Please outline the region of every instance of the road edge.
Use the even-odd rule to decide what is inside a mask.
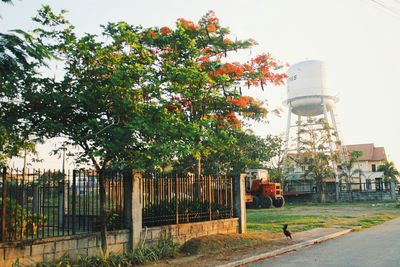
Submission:
[[[336,238],[349,233],[353,231],[352,229],[345,229],[345,230],[334,233],[314,239],[313,239],[293,245],[272,251],[253,256],[247,258],[232,262],[216,266],[219,267],[234,267],[262,260],[273,257],[293,251],[305,247],[310,246],[314,244],[323,242],[332,239]]]

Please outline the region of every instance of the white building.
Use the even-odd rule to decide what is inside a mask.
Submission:
[[[363,153],[361,157],[358,158],[354,166],[352,171],[358,169],[362,171],[362,175],[358,174],[351,178],[353,183],[359,183],[366,184],[366,189],[374,190],[380,188],[378,187],[382,185],[384,173],[379,171],[378,172],[379,166],[383,165],[385,160],[387,159],[384,147],[375,147],[373,143],[368,144],[364,144],[348,145],[344,146],[344,150],[348,152],[349,154],[354,151],[360,151]]]

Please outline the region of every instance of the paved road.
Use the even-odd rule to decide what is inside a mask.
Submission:
[[[351,233],[345,236],[293,252],[259,262],[248,265],[246,266],[257,267],[263,266],[270,267],[276,266],[283,267],[301,267],[305,266],[310,267],[316,266],[355,267],[377,267],[400,267],[400,218],[388,222],[382,225],[359,232]]]

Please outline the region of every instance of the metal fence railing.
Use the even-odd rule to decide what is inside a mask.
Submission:
[[[233,196],[232,177],[224,176],[197,176],[188,174],[184,175],[153,173],[143,175],[143,211],[143,226],[154,226],[204,221],[223,219],[233,217]]]
[[[100,227],[100,203],[98,176],[95,170],[78,170],[65,172],[52,170],[28,170],[0,169],[0,242],[23,240],[31,240],[49,237],[64,236],[98,231]],[[233,177],[223,176],[204,176],[198,177],[190,174],[180,175],[157,173],[144,173],[142,177],[142,226],[152,226],[167,225],[233,218]],[[130,173],[108,171],[106,175],[106,208],[108,215],[106,222],[108,230],[124,229],[125,215],[129,216],[129,212],[124,211],[124,202],[129,201],[124,198],[124,180],[130,182]]]
[[[351,192],[349,191],[357,192],[355,191],[362,192],[372,192],[376,191],[385,192],[390,191],[391,187],[391,183],[382,181],[380,182],[354,183],[350,183],[340,182],[339,187],[340,192]],[[288,194],[311,193],[317,193],[318,189],[314,181],[310,180],[292,180],[290,181],[285,181],[283,186],[284,190],[284,193]],[[335,192],[335,183],[329,182],[331,183],[325,183],[325,192],[329,193],[330,192]]]
[[[291,180],[293,181],[288,181],[284,182],[284,187],[283,185],[284,192],[299,193],[297,192],[308,193],[314,192],[316,191],[316,187],[314,181],[306,180],[301,180],[295,181],[297,180]]]
[[[366,192],[381,191],[386,192],[391,190],[391,183],[382,181],[383,182],[377,182],[357,183],[340,183],[339,186],[341,192],[357,191],[362,192]]]
[[[47,237],[61,236],[96,231],[99,227],[100,222],[99,217],[100,212],[99,205],[99,191],[98,176],[94,170],[83,170],[67,172],[38,170],[16,170],[5,169],[1,171],[0,192],[1,225],[0,241],[29,240]],[[122,174],[118,172],[108,172],[106,180],[106,208],[108,212],[107,225],[108,229],[119,229],[123,227],[123,199]]]

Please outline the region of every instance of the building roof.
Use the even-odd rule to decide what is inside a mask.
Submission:
[[[357,159],[359,160],[357,161],[382,161],[387,159],[384,147],[375,147],[373,143],[369,143],[371,144],[364,144],[346,145],[344,146],[346,150],[350,153],[354,151],[362,151],[363,155]]]

